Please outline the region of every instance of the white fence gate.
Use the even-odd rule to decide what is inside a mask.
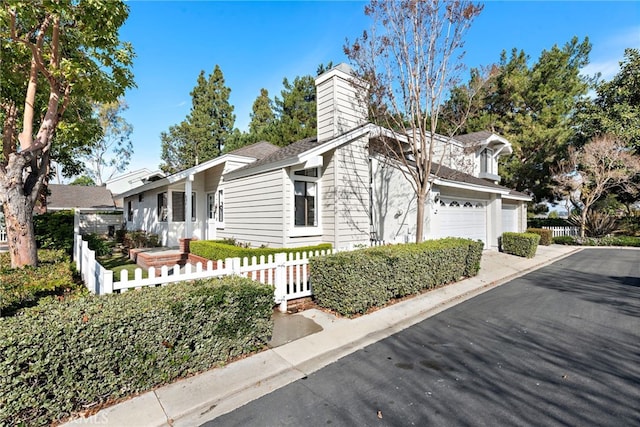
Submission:
[[[575,226],[543,226],[542,229],[548,229],[552,231],[552,237],[567,236],[578,237],[580,233],[580,228]]]
[[[95,253],[80,236],[76,235],[74,245],[74,257],[77,269],[90,292],[97,294],[105,294],[152,286],[158,286],[170,283],[231,275],[240,275],[274,287],[274,300],[283,312],[287,310],[287,301],[312,295],[312,288],[309,281],[308,266],[310,257],[336,254],[337,250],[296,253],[280,253],[266,257],[238,258],[227,258],[226,260],[208,261],[206,266],[200,263],[195,265],[187,264],[182,268],[177,264],[172,267],[165,266],[159,269],[152,267],[148,269],[148,278],[142,278],[142,268],[136,268],[133,278],[129,278],[129,272],[122,270],[119,279],[115,281],[113,272],[104,268],[95,258]]]

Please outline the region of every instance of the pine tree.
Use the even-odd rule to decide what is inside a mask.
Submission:
[[[216,65],[213,72],[206,79],[204,71],[200,72],[196,85],[191,93],[192,99],[192,107],[190,113],[185,120],[178,125],[170,127],[168,133],[161,133],[163,164],[159,167],[165,172],[172,173],[183,170],[216,157],[222,152],[225,144],[234,130],[235,117],[233,113],[234,107],[229,103],[230,89],[225,84],[224,77],[220,67]]]

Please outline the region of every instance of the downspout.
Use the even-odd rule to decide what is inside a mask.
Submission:
[[[287,174],[284,168],[281,170],[282,186],[281,184],[283,202],[282,203],[282,247],[285,248],[288,246],[286,244],[288,236],[287,217],[287,211],[286,207],[287,203],[287,198],[291,192],[287,188]]]
[[[340,150],[336,149],[334,157],[334,249],[339,249],[339,197],[338,193],[339,175],[338,177],[339,169],[339,160]]]

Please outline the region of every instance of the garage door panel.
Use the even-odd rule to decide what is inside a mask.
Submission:
[[[487,227],[486,220],[487,210],[484,203],[472,201],[455,199],[442,199],[437,215],[439,216],[439,226],[438,237],[456,237],[469,238],[475,240],[481,240],[486,243]]]

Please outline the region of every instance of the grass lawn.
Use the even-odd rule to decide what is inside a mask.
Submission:
[[[114,281],[120,281],[120,272],[123,270],[127,270],[129,279],[133,279],[135,270],[140,267],[132,261],[125,255],[121,253],[116,253],[106,256],[98,257],[98,260],[103,267],[114,272]],[[142,278],[147,278],[148,276],[146,269],[142,269]]]

